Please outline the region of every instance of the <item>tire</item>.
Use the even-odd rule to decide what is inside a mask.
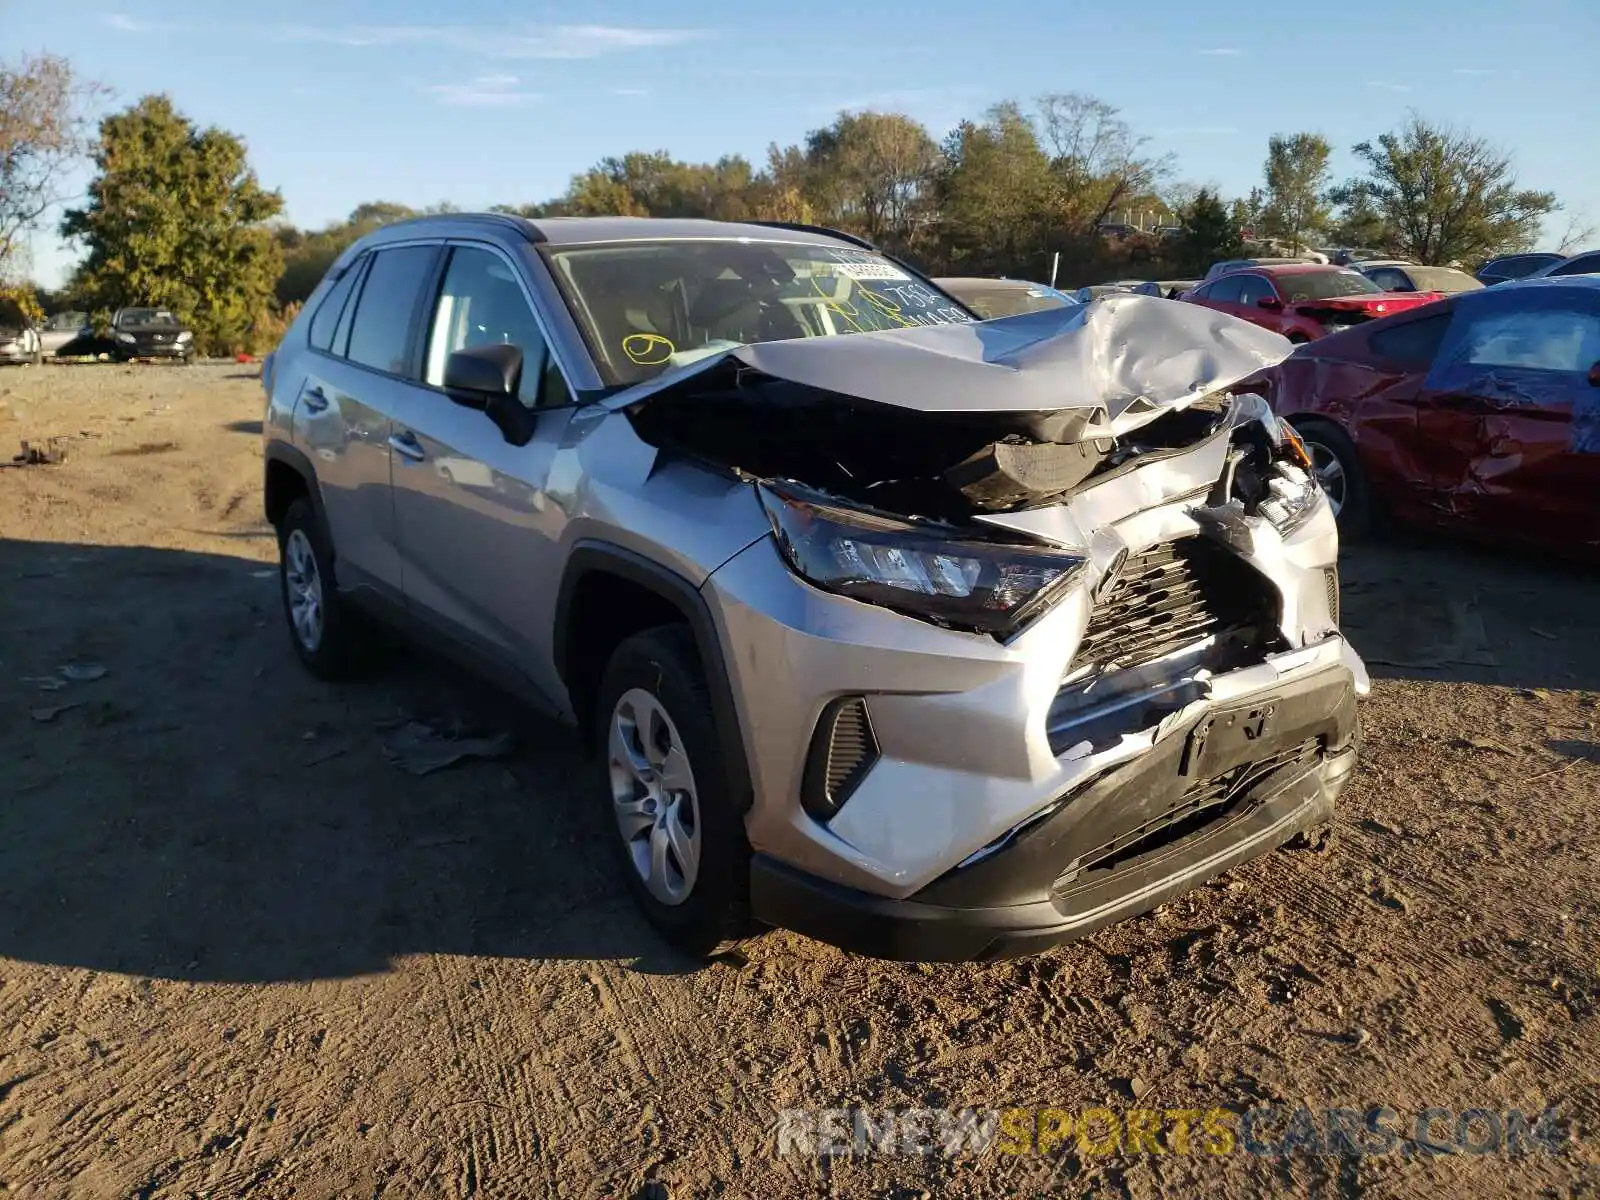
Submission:
[[[1330,422],[1314,418],[1291,421],[1312,459],[1315,472],[1334,506],[1340,534],[1353,540],[1367,536],[1373,528],[1374,511],[1369,482],[1356,447],[1344,431]],[[1341,486],[1334,486],[1334,479],[1338,479]]]
[[[372,664],[373,643],[369,629],[337,588],[331,542],[310,502],[302,498],[291,503],[278,527],[280,591],[289,638],[302,664],[315,676],[328,680],[344,679],[360,673]],[[314,620],[307,612],[315,610]]]
[[[741,817],[731,800],[722,766],[725,751],[718,735],[702,667],[687,628],[677,625],[654,628],[627,638],[614,651],[603,674],[594,714],[596,743],[600,749],[598,779],[603,820],[621,872],[644,916],[676,948],[692,957],[708,957],[751,934],[748,894],[750,851]]]

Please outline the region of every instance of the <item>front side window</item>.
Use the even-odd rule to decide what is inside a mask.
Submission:
[[[132,308],[122,310],[115,323],[117,328],[125,330],[142,329],[175,329],[180,327],[180,323],[176,315],[169,310],[153,308]]]
[[[446,362],[455,351],[493,344],[512,344],[523,351],[524,365],[519,397],[528,408],[537,405],[545,355],[545,341],[527,299],[511,267],[495,253],[476,247],[458,247],[452,252],[432,317],[424,374],[425,382],[438,388],[443,386]]]
[[[1238,303],[1245,306],[1258,306],[1260,299],[1275,298],[1276,294],[1270,281],[1263,276],[1245,275],[1240,278],[1240,289]]]
[[[347,357],[353,362],[395,375],[409,374],[410,333],[416,307],[433,266],[436,250],[435,246],[406,246],[376,252],[367,271],[350,325]]]
[[[832,245],[738,240],[673,240],[584,245],[545,249],[552,272],[608,384],[631,384],[702,357],[744,344],[973,322],[974,317],[944,293],[875,252]]]

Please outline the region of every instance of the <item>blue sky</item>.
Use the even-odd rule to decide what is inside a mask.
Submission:
[[[903,111],[924,121],[936,136],[997,100],[1078,89],[1115,103],[1156,152],[1174,152],[1180,177],[1240,194],[1258,181],[1269,134],[1317,129],[1335,144],[1337,174],[1349,170],[1348,146],[1397,125],[1409,108],[1468,127],[1514,152],[1523,184],[1554,190],[1575,216],[1600,223],[1600,109],[1593,86],[1600,8],[1596,0],[1346,0],[1320,5],[1149,0],[1125,5],[1077,0],[935,0],[901,3],[829,0],[757,5],[726,0],[591,0],[582,6],[485,0],[426,5],[415,0],[289,0],[249,6],[167,0],[113,0],[111,7],[10,5],[3,16],[7,52],[53,50],[113,90],[113,105],[165,90],[191,119],[242,134],[264,184],[281,189],[293,222],[317,227],[372,199],[423,205],[445,199],[467,208],[548,198],[599,157],[635,149],[664,149],[692,161],[740,151],[760,163],[770,142],[792,143],[845,108]],[[55,284],[72,256],[49,235],[34,242],[35,275]],[[1564,215],[1546,232],[1560,237]]]

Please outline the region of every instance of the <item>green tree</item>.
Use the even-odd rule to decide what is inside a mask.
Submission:
[[[1175,248],[1182,269],[1198,274],[1205,272],[1213,262],[1240,256],[1242,249],[1240,226],[1214,189],[1200,188],[1179,215],[1181,230]]]
[[[1520,188],[1511,157],[1470,132],[1432,125],[1414,113],[1401,128],[1353,147],[1366,172],[1336,190],[1333,199],[1349,212],[1354,205],[1367,205],[1388,233],[1388,249],[1424,264],[1476,263],[1495,254],[1530,247],[1538,235],[1544,218],[1558,208],[1554,194]]]
[[[1156,194],[1172,173],[1172,156],[1152,158],[1142,153],[1147,140],[1136,135],[1116,107],[1091,95],[1073,92],[1048,94],[1040,98],[1034,125],[1050,156],[1051,169],[1057,180],[1055,226],[1077,236],[1092,235],[1098,226],[1126,209],[1151,208],[1161,203]]]
[[[269,315],[284,260],[267,222],[283,209],[280,193],[263,189],[248,164],[245,145],[238,137],[217,128],[197,129],[164,95],[152,95],[102,121],[94,159],[97,169],[85,206],[65,213],[61,234],[85,243],[89,252],[76,280],[77,290],[99,311],[137,304],[167,306],[192,322],[203,349],[214,352],[249,346],[256,323]]]
[[[967,269],[1006,273],[1026,273],[1044,260],[1046,237],[1060,208],[1059,183],[1033,124],[1013,102],[993,106],[982,123],[966,122],[950,134],[945,147],[945,166],[938,182],[938,197],[949,259]]]
[[[921,124],[904,115],[873,112],[842,113],[830,126],[810,132],[802,150],[776,154],[811,208],[827,222],[857,232],[875,242],[904,248],[914,240],[918,225],[925,216],[933,178],[939,163],[939,148]]]
[[[1266,200],[1263,214],[1266,231],[1289,242],[1293,253],[1300,251],[1309,233],[1324,228],[1330,213],[1325,196],[1329,183],[1329,161],[1331,149],[1325,138],[1318,134],[1305,132],[1292,135],[1273,135],[1269,140],[1265,170]]]
[[[81,83],[66,60],[49,54],[23,58],[13,66],[0,63],[0,280],[12,274],[26,245],[25,238],[62,195],[64,176],[88,151],[89,124],[84,110],[103,90],[98,85]]]

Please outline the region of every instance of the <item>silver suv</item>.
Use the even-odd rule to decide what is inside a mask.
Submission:
[[[650,920],[685,950],[706,953],[764,922],[878,956],[929,960],[1003,957],[1040,948],[1147,909],[1324,821],[1354,766],[1363,665],[1339,633],[1335,525],[1298,442],[1243,381],[1290,350],[1283,338],[1211,310],[1133,295],[983,322],[906,265],[845,234],[810,227],[694,221],[449,215],[386,226],[341,255],[265,367],[265,508],[280,537],[283,603],[295,652],[315,674],[334,678],[365,664],[373,619],[446,641],[460,659],[582,729],[597,755],[594,791],[623,876]]]

